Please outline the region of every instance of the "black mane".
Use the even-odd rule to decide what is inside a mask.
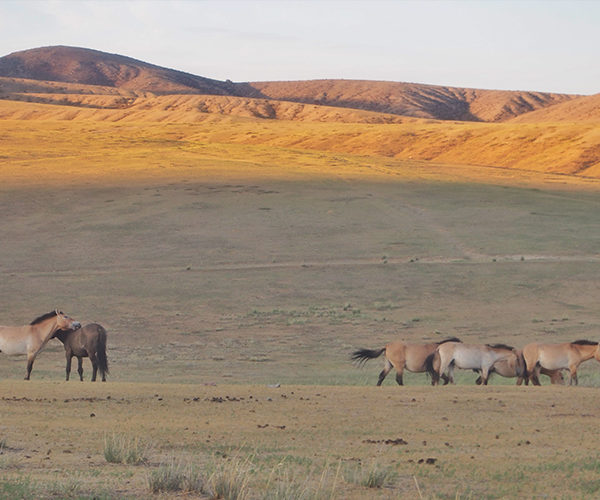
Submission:
[[[42,315],[35,319],[30,323],[30,325],[34,325],[42,322],[48,319],[57,315],[57,311],[53,311]]]
[[[439,345],[449,342],[455,342],[462,343],[462,342],[459,338],[455,337],[451,337],[435,343]]]
[[[486,344],[487,346],[491,348],[498,349],[514,350],[514,347],[505,344],[499,343],[497,344]]]
[[[570,344],[581,345],[598,345],[598,342],[587,340],[577,340],[573,342]]]

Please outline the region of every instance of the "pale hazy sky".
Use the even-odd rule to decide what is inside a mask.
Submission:
[[[531,90],[589,94],[600,93],[600,0],[445,0],[195,0],[180,1],[148,0],[0,0],[0,56],[21,50],[50,45],[66,45],[90,48],[128,56],[154,64],[220,80],[246,81],[336,78],[402,81],[487,89]]]

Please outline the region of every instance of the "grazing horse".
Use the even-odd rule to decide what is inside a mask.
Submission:
[[[355,351],[352,355],[353,360],[363,364],[370,359],[376,358],[380,356],[385,352],[385,360],[384,369],[380,372],[377,386],[381,386],[383,381],[392,368],[396,368],[396,380],[399,385],[403,385],[403,373],[405,369],[411,372],[421,373],[428,371],[427,366],[428,360],[438,347],[447,342],[461,342],[459,339],[454,337],[434,343],[406,343],[399,341],[393,342],[378,350],[363,349]],[[445,384],[447,380],[444,375]]]
[[[520,386],[524,380],[526,385],[528,384],[529,380],[525,375],[525,364],[521,350],[515,351],[516,356],[510,356],[505,359],[501,359],[494,364],[490,370],[490,377],[492,373],[496,373],[504,377],[511,378],[517,377],[517,381],[516,384]],[[541,373],[550,377],[551,384],[564,384],[564,378],[560,370],[548,370],[544,368],[541,368]],[[481,376],[476,380],[476,384],[480,385],[482,382]],[[478,369],[473,371],[478,373]],[[496,344],[497,346],[501,344]]]
[[[568,370],[568,385],[577,384],[577,368],[584,361],[594,358],[600,362],[600,346],[598,342],[586,340],[579,340],[570,343],[548,344],[530,343],[523,348],[523,355],[525,363],[526,375],[534,385],[541,385],[539,381],[539,375],[542,368],[550,370]]]
[[[453,342],[449,342],[440,345],[433,354],[433,358],[429,370],[432,377],[432,384],[434,385],[438,383],[441,376],[446,372],[450,382],[454,383],[453,373],[455,367],[466,369],[476,370],[481,372],[481,383],[487,386],[490,371],[496,362],[515,356],[515,350],[509,346],[501,345],[503,344],[491,345],[467,344]]]
[[[100,324],[92,323],[84,326],[76,330],[58,330],[54,336],[60,340],[64,345],[66,357],[66,380],[69,380],[71,369],[71,361],[73,356],[76,356],[78,360],[78,371],[81,381],[83,381],[83,376],[82,357],[89,357],[93,367],[92,382],[96,381],[97,371],[100,370],[102,381],[106,382],[106,376],[109,372],[106,351],[106,344],[107,334],[105,329]]]
[[[57,309],[41,316],[32,321],[29,325],[19,326],[0,326],[0,351],[8,355],[12,355],[27,354],[27,373],[24,380],[29,380],[34,361],[39,353],[53,336],[56,331],[60,329],[76,329],[81,327],[80,323],[65,315]]]

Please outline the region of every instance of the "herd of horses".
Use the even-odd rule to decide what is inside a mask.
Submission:
[[[359,349],[352,354],[352,359],[360,364],[385,354],[384,367],[376,384],[380,386],[393,367],[396,371],[396,382],[402,386],[404,370],[417,373],[427,372],[431,377],[432,386],[443,380],[444,384],[454,383],[454,368],[476,371],[479,375],[476,383],[486,385],[491,374],[496,373],[501,376],[517,378],[517,385],[528,384],[540,385],[540,374],[548,376],[552,384],[564,383],[563,371],[567,371],[567,385],[577,384],[577,368],[583,362],[593,358],[600,362],[600,343],[588,340],[579,340],[572,342],[554,344],[540,343],[529,343],[521,350],[505,344],[468,344],[455,337],[436,342],[418,343],[392,342],[380,349]],[[0,352],[9,355],[27,355],[27,370],[25,379],[29,381],[34,361],[39,353],[51,339],[56,338],[64,344],[66,358],[66,381],[70,376],[72,356],[78,357],[79,380],[83,381],[82,357],[89,357],[93,368],[92,381],[96,380],[98,370],[104,382],[109,371],[106,353],[107,332],[100,324],[92,323],[84,326],[57,309],[32,320],[30,324],[22,326],[0,326]]]
[[[56,309],[33,320],[30,324],[22,326],[0,326],[0,352],[9,355],[27,355],[27,369],[25,380],[29,380],[34,362],[37,356],[51,339],[56,338],[63,343],[66,356],[66,380],[70,380],[71,362],[73,356],[78,357],[78,373],[82,382],[83,376],[82,357],[89,357],[93,368],[92,381],[96,380],[98,370],[104,382],[109,371],[106,353],[106,331],[101,325],[94,323],[89,324],[82,327],[80,323]]]
[[[393,367],[396,371],[396,380],[399,385],[403,385],[403,370],[419,373],[428,373],[431,377],[432,385],[437,385],[443,379],[444,385],[454,382],[454,368],[472,370],[480,375],[475,383],[486,385],[492,372],[507,377],[517,378],[517,385],[526,384],[540,385],[540,374],[548,376],[552,384],[564,384],[563,370],[567,372],[567,385],[577,384],[577,368],[582,362],[594,358],[600,362],[600,346],[598,342],[586,340],[555,344],[539,343],[529,343],[521,350],[505,344],[464,344],[460,339],[453,337],[438,342],[420,343],[391,342],[381,349],[359,349],[352,354],[352,359],[360,364],[385,354],[384,366],[377,383],[379,387]]]

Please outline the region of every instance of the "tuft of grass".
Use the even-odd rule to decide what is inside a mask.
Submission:
[[[387,483],[393,481],[396,476],[396,472],[392,468],[380,466],[375,460],[368,467],[361,463],[353,467],[346,469],[344,476],[347,482],[370,488],[381,488]]]
[[[225,500],[245,500],[249,495],[249,490],[248,486],[250,478],[252,474],[249,458],[242,460],[236,457],[229,460],[215,464],[209,464],[208,468],[213,470],[207,481],[208,491],[214,498],[221,498]]]
[[[173,459],[169,462],[161,465],[155,470],[149,473],[148,478],[148,484],[150,491],[154,493],[163,492],[176,492],[180,491],[184,492],[201,494],[206,493],[206,480],[204,476],[196,466],[190,463],[177,462]]]
[[[150,448],[149,444],[136,437],[130,437],[114,433],[105,435],[104,442],[104,456],[108,463],[120,463],[133,465],[144,464],[147,460],[147,455]]]

